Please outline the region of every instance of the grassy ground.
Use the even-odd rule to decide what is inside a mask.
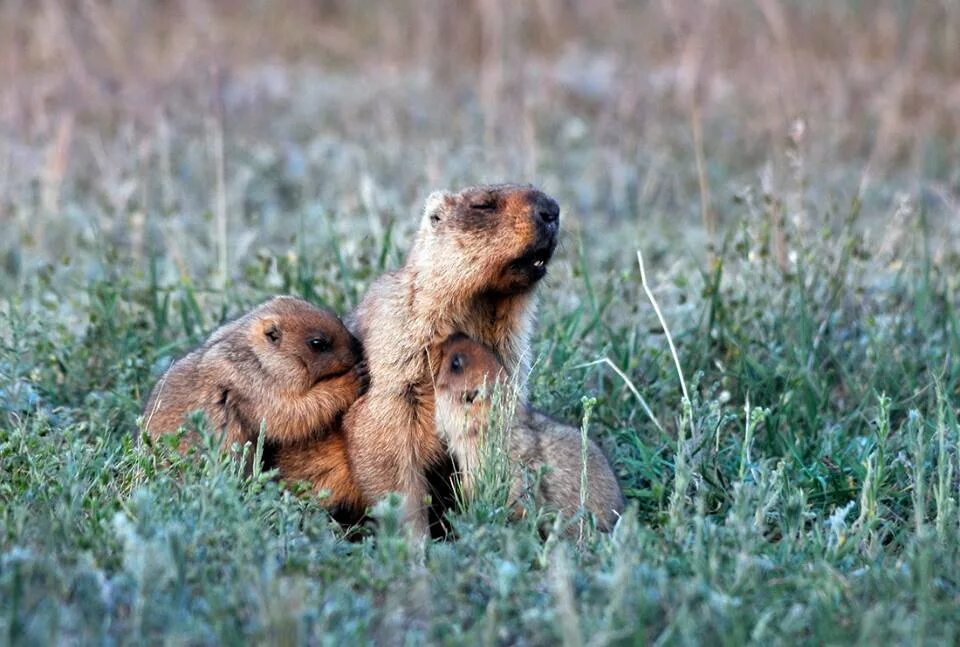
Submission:
[[[0,644],[287,642],[666,644],[955,642],[960,624],[960,321],[958,311],[960,160],[960,7],[954,2],[617,3],[393,3],[381,9],[345,2],[271,4],[189,3],[3,3],[0,12],[0,362]],[[244,479],[230,461],[207,448],[199,461],[182,461],[168,448],[136,449],[132,441],[142,400],[164,365],[221,322],[273,293],[295,293],[346,313],[377,274],[402,262],[421,201],[431,189],[501,179],[535,181],[563,205],[562,247],[544,287],[531,394],[534,404],[571,422],[584,421],[611,458],[631,507],[612,536],[588,533],[580,543],[539,538],[533,520],[510,524],[491,496],[452,516],[460,538],[415,553],[402,538],[395,501],[377,507],[378,528],[360,542],[347,542],[316,502],[282,491],[267,473]],[[639,282],[637,249],[678,351],[689,399],[686,404],[663,330]]]

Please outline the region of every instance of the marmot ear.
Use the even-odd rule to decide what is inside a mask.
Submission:
[[[435,191],[427,197],[424,207],[424,218],[434,225],[438,224],[442,219],[442,208],[449,203],[453,196],[449,192],[443,191]]]
[[[271,343],[276,344],[280,342],[282,335],[279,322],[274,319],[266,319],[263,320],[261,329],[263,334]]]

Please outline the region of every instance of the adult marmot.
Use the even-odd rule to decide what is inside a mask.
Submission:
[[[441,367],[437,378],[435,404],[438,434],[447,444],[461,471],[460,480],[463,493],[469,497],[474,490],[481,467],[483,432],[495,423],[492,394],[496,382],[501,386],[503,414],[510,417],[504,437],[511,470],[510,500],[518,512],[522,509],[516,504],[527,484],[532,484],[534,501],[569,518],[582,506],[595,516],[599,529],[610,531],[625,508],[622,492],[609,464],[597,445],[587,438],[585,447],[580,431],[521,404],[514,410],[509,398],[510,388],[501,365],[491,351],[463,335],[453,335],[442,347]],[[534,476],[544,468],[539,480]]]
[[[224,431],[225,447],[235,442],[256,441],[261,422],[265,420],[265,439],[272,443],[289,444],[317,437],[332,427],[363,390],[366,379],[360,343],[334,314],[293,297],[275,297],[236,320],[221,326],[201,346],[172,364],[152,391],[143,411],[144,429],[154,438],[177,430],[191,411],[203,411],[213,429]]]
[[[434,429],[433,381],[439,366],[439,345],[457,330],[490,347],[509,373],[523,385],[529,369],[529,340],[535,316],[534,288],[544,276],[558,239],[559,207],[552,198],[530,186],[496,185],[467,188],[457,193],[437,192],[428,197],[416,240],[403,268],[378,278],[347,322],[365,346],[371,382],[369,391],[352,406],[343,420],[352,469],[360,490],[368,500],[375,501],[391,490],[406,494],[405,515],[414,535],[424,536],[427,530],[425,469],[443,460],[446,453]]]

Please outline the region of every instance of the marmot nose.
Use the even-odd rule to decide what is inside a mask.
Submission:
[[[349,335],[348,349],[354,359],[358,362],[363,360],[364,350],[361,341],[353,335],[348,333]]]
[[[545,224],[552,224],[558,221],[560,213],[559,207],[555,201],[545,196],[541,196],[537,200],[534,205],[535,212],[539,220]]]

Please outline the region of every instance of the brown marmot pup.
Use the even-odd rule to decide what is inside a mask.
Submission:
[[[425,536],[427,527],[425,470],[445,459],[446,452],[434,429],[433,381],[439,366],[439,346],[449,336],[459,330],[491,348],[508,372],[524,385],[529,369],[529,340],[535,317],[534,288],[544,276],[558,240],[559,207],[551,197],[530,186],[496,185],[467,188],[457,193],[437,192],[428,197],[416,239],[403,268],[379,277],[347,322],[365,346],[371,382],[369,391],[352,406],[343,420],[349,455],[358,486],[368,500],[375,502],[390,490],[406,494],[405,516],[414,535]]]
[[[261,422],[265,420],[265,441],[284,445],[316,438],[335,426],[343,414],[365,388],[366,376],[360,343],[334,314],[296,298],[283,296],[273,298],[241,317],[220,327],[198,348],[173,363],[153,389],[143,411],[144,429],[153,438],[175,431],[184,424],[187,414],[199,410],[204,412],[212,428],[223,432],[225,447],[235,442],[257,441]]]
[[[560,512],[566,519],[575,514],[581,505],[594,516],[600,529],[610,531],[625,507],[622,491],[608,462],[597,445],[588,439],[584,448],[580,429],[559,422],[522,404],[513,404],[508,397],[502,397],[503,414],[513,418],[507,427],[505,438],[511,476],[510,499],[518,513],[523,511],[516,502],[523,492],[526,474],[535,473],[546,467],[533,494],[535,502],[547,509]],[[497,424],[492,418],[494,385],[499,384],[498,393],[509,397],[511,387],[500,363],[491,351],[463,335],[453,335],[442,347],[441,367],[437,378],[435,402],[437,431],[460,466],[460,482],[464,495],[471,496],[480,467],[483,436],[488,424]]]

